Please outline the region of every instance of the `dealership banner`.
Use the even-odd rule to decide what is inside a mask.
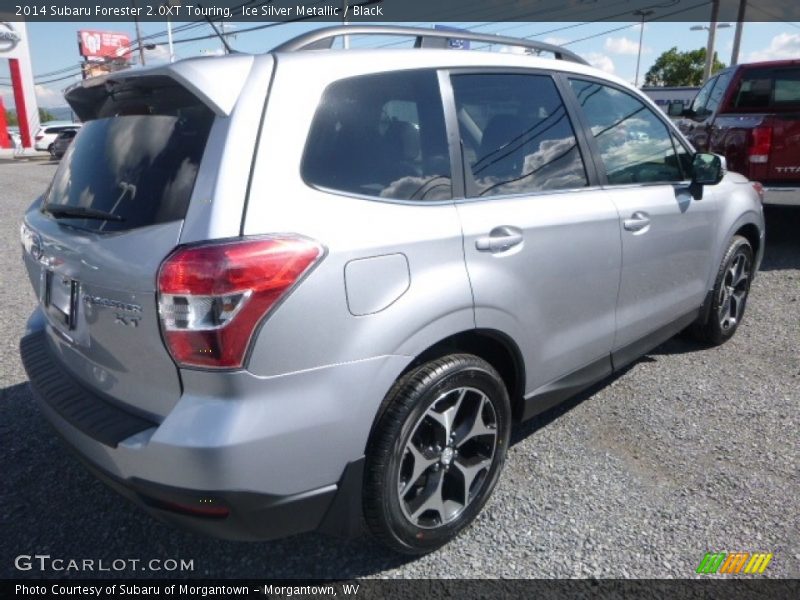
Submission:
[[[173,0],[169,2],[160,0],[61,0],[54,2],[30,0],[13,4],[14,19],[32,21],[130,21],[135,18],[144,21],[187,21],[206,19],[252,22],[285,22],[309,20],[339,22],[372,22],[395,21],[417,22],[512,21],[540,22],[555,21],[629,21],[633,12],[648,11],[648,20],[689,21],[707,20],[712,8],[716,3],[719,21],[800,21],[800,3],[781,0],[760,0],[756,3],[739,0],[628,0],[624,2],[609,2],[601,0],[435,0],[304,0]]]

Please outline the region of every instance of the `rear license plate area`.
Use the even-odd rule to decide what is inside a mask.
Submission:
[[[77,281],[48,270],[45,281],[45,300],[44,305],[47,312],[56,322],[70,330],[75,329],[79,285]]]

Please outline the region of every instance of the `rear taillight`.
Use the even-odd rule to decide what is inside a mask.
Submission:
[[[35,141],[40,141],[45,137],[42,135],[39,135],[35,136]]]
[[[172,253],[161,266],[158,277],[159,316],[166,343],[174,360],[182,366],[217,368],[242,368],[254,331],[261,320],[322,256],[322,248],[317,242],[301,237],[279,236],[182,247]]]
[[[750,145],[748,149],[748,158],[750,163],[765,164],[768,162],[772,144],[772,127],[757,127],[751,130],[751,134]]]

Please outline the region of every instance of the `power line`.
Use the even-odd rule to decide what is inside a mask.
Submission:
[[[750,2],[746,2],[747,6],[755,9],[759,11],[772,17],[778,21],[789,25],[796,28],[800,29],[800,26],[793,22],[790,22],[780,18],[779,16],[757,5]]]

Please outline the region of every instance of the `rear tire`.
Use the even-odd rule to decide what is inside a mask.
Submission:
[[[365,518],[372,533],[389,548],[404,554],[423,554],[434,550],[454,538],[475,519],[494,489],[504,462],[510,434],[511,416],[509,397],[502,379],[493,367],[478,357],[466,354],[454,354],[422,365],[412,370],[397,381],[387,396],[388,403],[373,432],[367,450],[363,499]]]
[[[734,235],[721,263],[712,293],[712,305],[706,323],[696,323],[690,327],[689,333],[697,340],[715,345],[723,344],[734,335],[743,318],[753,274],[754,254],[752,247],[746,238]]]

